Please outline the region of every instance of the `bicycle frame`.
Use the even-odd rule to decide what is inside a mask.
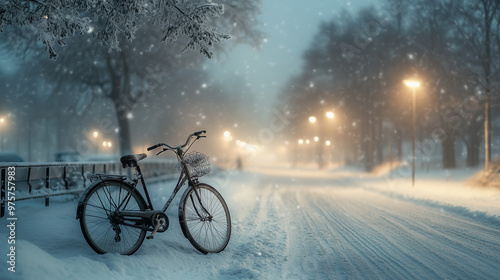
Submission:
[[[197,189],[198,181],[197,177],[192,177],[186,163],[182,161],[185,154],[191,145],[198,139],[204,137],[200,135],[207,131],[199,131],[190,135],[184,144],[174,147],[161,143],[148,148],[148,151],[161,146],[167,146],[163,150],[157,154],[170,150],[175,152],[179,161],[182,165],[182,169],[175,187],[170,197],[161,210],[155,210],[150,198],[146,183],[140,167],[136,162],[135,168],[137,173],[133,178],[121,175],[116,175],[96,174],[92,175],[96,181],[96,184],[104,183],[110,180],[118,180],[130,186],[133,192],[136,192],[143,200],[146,205],[146,210],[121,211],[118,216],[114,217],[120,223],[129,226],[144,229],[150,231],[154,231],[151,227],[154,223],[153,218],[158,214],[164,214],[183,185],[188,181],[188,187],[192,187],[202,210],[211,218],[211,215],[202,204],[200,195]],[[116,209],[125,208],[130,200],[131,194],[130,193],[119,202]],[[77,207],[77,220],[81,217],[83,206],[82,200]],[[146,201],[142,196],[138,188],[139,180],[142,185]],[[191,143],[186,151],[182,150],[191,142],[193,136],[197,138]],[[199,217],[202,218],[199,209],[194,205],[195,210]],[[86,196],[83,194],[82,199]],[[88,190],[93,189],[89,187]]]
[[[160,212],[156,210],[155,211],[150,198],[146,183],[143,176],[142,172],[139,166],[135,166],[137,173],[132,180],[134,183],[133,189],[137,189],[137,185],[140,179],[142,184],[144,193],[146,197],[148,205],[146,206],[152,210],[146,211],[125,211],[121,212],[124,218],[123,220],[136,221],[135,219],[126,219],[130,217],[149,218],[154,214]],[[161,212],[166,212],[166,211],[179,191],[186,182],[187,181],[189,187],[195,188],[194,194],[195,193],[200,204],[204,212],[209,214],[201,202],[201,198],[196,190],[196,187],[198,183],[197,179],[193,179],[190,174],[186,163],[182,163],[183,167],[176,185],[170,197],[163,207]],[[139,227],[141,226],[126,224],[134,227]],[[200,214],[196,208],[195,209],[199,216]],[[148,230],[152,230],[149,227]],[[124,198],[125,200],[129,198]]]

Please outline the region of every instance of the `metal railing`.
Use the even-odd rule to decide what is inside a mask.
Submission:
[[[10,195],[15,197],[15,201],[44,198],[46,206],[49,206],[51,196],[55,196],[81,193],[90,185],[90,181],[86,176],[90,174],[97,173],[118,174],[131,176],[135,170],[131,168],[123,169],[120,162],[82,162],[80,163],[0,163],[0,218],[4,216],[9,195],[7,186],[9,181],[15,184],[15,192]],[[177,161],[154,160],[141,162],[141,169],[145,178],[151,179],[160,176],[172,174]],[[8,172],[9,167],[15,167],[15,175],[9,179]]]

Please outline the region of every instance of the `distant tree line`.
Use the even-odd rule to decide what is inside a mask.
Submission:
[[[443,168],[453,168],[457,165],[455,144],[462,141],[466,148],[466,166],[476,166],[480,165],[480,153],[483,146],[487,165],[491,156],[492,116],[499,92],[498,83],[500,60],[500,2],[493,0],[460,1],[444,0],[422,0],[408,1],[390,0],[384,6],[364,8],[354,15],[344,12],[320,25],[317,33],[309,48],[303,55],[304,65],[301,73],[292,78],[283,91],[283,97],[301,117],[296,118],[295,128],[290,134],[291,139],[301,138],[308,130],[307,117],[314,114],[318,115],[327,110],[334,110],[336,117],[335,123],[324,123],[323,128],[331,131],[338,150],[345,153],[346,160],[363,165],[369,170],[391,157],[403,160],[407,155],[403,155],[403,140],[411,138],[412,108],[411,90],[401,82],[406,79],[418,79],[421,83],[416,94],[418,157],[432,156],[436,150],[431,145],[441,145],[442,163]]]

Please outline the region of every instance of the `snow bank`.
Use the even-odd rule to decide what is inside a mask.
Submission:
[[[500,189],[474,186],[468,183],[472,177],[481,172],[480,168],[461,168],[450,170],[435,169],[427,171],[417,168],[415,177],[415,183],[413,187],[411,183],[411,178],[408,173],[397,172],[397,169],[391,172],[387,172],[382,176],[369,174],[365,175],[359,174],[359,183],[369,190],[377,192],[400,200],[411,201],[418,204],[437,208],[441,210],[478,220],[481,220],[500,228]]]

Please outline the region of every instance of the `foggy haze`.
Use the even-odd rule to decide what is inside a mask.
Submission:
[[[344,10],[352,12],[369,3],[365,1],[317,1],[313,2],[264,1],[253,27],[263,32],[258,45],[226,43],[232,47],[220,53],[215,59],[203,61],[204,66],[186,72],[189,77],[182,81],[170,79],[167,83],[175,83],[175,87],[163,85],[155,92],[150,94],[127,115],[132,129],[133,152],[141,152],[149,145],[159,141],[181,141],[189,131],[199,129],[208,129],[213,141],[208,146],[210,150],[219,151],[222,131],[231,130],[234,137],[258,145],[259,130],[268,127],[273,118],[273,108],[283,109],[287,106],[276,99],[289,77],[299,72],[303,63],[302,54],[312,38],[319,23],[339,14]],[[17,152],[29,161],[53,161],[55,153],[62,151],[77,151],[92,158],[104,153],[111,157],[119,155],[118,128],[111,104],[98,92],[72,88],[71,92],[61,91],[51,94],[57,84],[52,85],[46,78],[53,71],[71,72],[70,67],[63,66],[66,54],[73,46],[61,48],[59,61],[48,60],[41,45],[37,45],[28,56],[16,49],[19,43],[12,44],[13,30],[6,29],[2,38],[6,44],[0,54],[1,68],[1,78],[4,83],[2,94],[11,104],[3,103],[2,115],[9,115],[12,122],[2,130],[4,150]],[[76,116],[75,124],[54,135],[54,121],[60,124],[60,113]],[[145,72],[162,80],[163,73],[153,73],[154,66],[145,64]],[[180,53],[180,46],[176,57],[199,57],[195,52]],[[88,136],[95,130],[102,132],[98,140]],[[114,143],[111,148],[101,147],[101,141]],[[58,109],[59,113],[46,111],[45,107]],[[59,96],[69,101],[58,104]],[[221,99],[208,106],[206,100],[213,100]],[[142,55],[142,51],[134,48],[136,55]],[[71,84],[70,75],[63,78]],[[197,107],[194,112],[191,106]]]

